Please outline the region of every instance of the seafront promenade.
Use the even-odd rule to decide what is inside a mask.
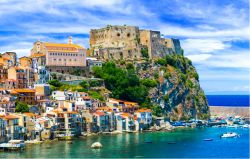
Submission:
[[[227,116],[228,115],[235,115],[247,118],[250,118],[250,107],[236,106],[238,107],[226,106],[209,106],[210,108],[210,112],[212,116],[217,115]]]

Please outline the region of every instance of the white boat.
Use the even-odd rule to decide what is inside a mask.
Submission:
[[[226,133],[222,135],[221,134],[221,138],[231,138],[240,136],[236,133],[232,132],[228,133]]]
[[[241,127],[245,128],[250,128],[250,125],[248,124],[246,124]]]

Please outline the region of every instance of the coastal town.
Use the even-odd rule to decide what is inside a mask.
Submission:
[[[67,43],[62,43],[35,41],[31,50],[25,57],[18,57],[18,53],[12,52],[4,52],[0,56],[0,143],[6,143],[10,141],[21,140],[30,143],[48,140],[61,139],[71,139],[75,137],[97,134],[147,131],[152,130],[171,130],[175,126],[192,126],[207,124],[208,121],[193,119],[189,123],[166,121],[164,117],[154,116],[152,109],[141,107],[139,103],[116,98],[112,97],[110,91],[106,88],[104,80],[93,76],[93,68],[100,67],[107,61],[113,60],[121,62],[128,61],[137,66],[142,66],[144,61],[157,59],[169,54],[183,55],[183,51],[180,45],[180,40],[171,38],[167,39],[162,37],[160,31],[141,30],[137,27],[129,26],[109,26],[100,29],[94,29],[90,31],[90,48],[87,49],[73,42],[73,38],[69,35]],[[214,117],[211,125],[228,124],[222,123],[220,117]],[[244,121],[237,117],[238,123]],[[235,120],[230,118],[229,122],[233,123]],[[142,74],[141,77],[147,77],[147,74]]]

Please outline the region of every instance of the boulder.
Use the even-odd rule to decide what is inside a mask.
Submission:
[[[92,144],[91,147],[92,148],[93,148],[97,149],[102,148],[102,144],[100,142],[96,142]]]

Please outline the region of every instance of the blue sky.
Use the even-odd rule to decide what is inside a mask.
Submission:
[[[135,25],[144,29],[159,30],[167,37],[173,37],[181,39],[181,44],[185,51],[185,56],[191,59],[199,72],[201,85],[207,94],[245,94],[249,92],[249,68],[250,70],[249,45],[250,30],[249,23],[249,0],[157,0],[138,1],[130,0],[52,0],[0,0],[0,52],[11,51],[16,51],[19,56],[29,55],[33,43],[37,40],[59,42],[66,42],[69,35],[73,35],[73,41],[88,48],[89,29],[94,28],[98,28],[103,27],[109,24],[114,25]]]

